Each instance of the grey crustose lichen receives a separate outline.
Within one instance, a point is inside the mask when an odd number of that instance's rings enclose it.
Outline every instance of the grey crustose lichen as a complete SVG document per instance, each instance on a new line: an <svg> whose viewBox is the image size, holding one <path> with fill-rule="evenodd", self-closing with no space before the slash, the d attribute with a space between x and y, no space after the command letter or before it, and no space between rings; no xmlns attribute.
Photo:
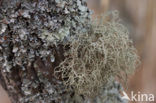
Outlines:
<svg viewBox="0 0 156 103"><path fill-rule="evenodd" d="M14 0L10 1L6 0L2 0L0 4L0 59L1 73L5 75L3 75L3 80L6 81L7 89L5 89L9 91L9 94L15 94L9 97L13 97L12 102L15 103L19 102L24 103L32 103L30 102L36 103L40 102L45 103L52 103L50 102L60 103L62 100L61 94L65 93L64 92L62 83L57 80L52 76L53 68L58 65L61 60L61 53L62 48L60 44L61 42L65 42L69 40L71 35L76 35L74 34L86 32L88 27L86 25L90 17L90 11L87 7L85 0ZM9 80L5 79L10 76L12 78Z"/></svg>
<svg viewBox="0 0 156 103"><path fill-rule="evenodd" d="M0 15L1 23L1 29L0 33L1 39L0 38L1 44L1 48L7 47L6 48L2 50L9 49L4 52L3 57L4 62L5 60L5 65L2 66L6 68L4 71L9 72L9 71L12 67L17 65L22 66L28 63L28 61L33 61L36 56L41 56L39 57L45 58L47 55L52 54L50 49L49 51L49 46L53 46L54 43L68 39L68 36L73 35L80 32L85 32L86 30L84 25L90 17L90 14L85 2L78 1L62 0L49 0L51 1L43 0L38 1L40 2L36 2L25 0L13 0L12 2L2 3L1 10L1 17ZM4 56L9 56L9 52L10 50L10 53L14 53L14 58L12 58L9 62L8 57ZM85 8L85 10L81 10L81 8ZM11 48L8 47L11 46Z"/></svg>

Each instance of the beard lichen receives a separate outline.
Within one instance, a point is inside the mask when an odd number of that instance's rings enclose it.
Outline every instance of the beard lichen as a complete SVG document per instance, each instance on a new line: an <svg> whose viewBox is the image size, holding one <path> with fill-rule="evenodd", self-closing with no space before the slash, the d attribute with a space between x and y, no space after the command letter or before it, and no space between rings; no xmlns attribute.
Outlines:
<svg viewBox="0 0 156 103"><path fill-rule="evenodd" d="M137 64L138 66L139 60L137 54L132 42L128 37L129 33L126 27L119 22L115 17L114 14L112 20L108 21L108 19L106 22L105 18L102 18L100 22L96 21L93 22L92 27L90 31L90 33L82 34L78 35L76 39L74 36L68 44L69 48L71 48L64 53L66 59L62 62L61 62L59 66L55 68L55 76L58 77L60 76L62 79L68 90L69 89L74 89L77 94L84 95L90 97L94 97L99 94L103 87L109 80L111 78L120 77L133 73L136 68Z"/></svg>

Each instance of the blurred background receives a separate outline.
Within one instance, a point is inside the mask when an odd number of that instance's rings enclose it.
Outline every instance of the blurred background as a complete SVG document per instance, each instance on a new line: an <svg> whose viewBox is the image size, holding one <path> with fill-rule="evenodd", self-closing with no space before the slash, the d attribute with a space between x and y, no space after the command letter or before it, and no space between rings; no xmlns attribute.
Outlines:
<svg viewBox="0 0 156 103"><path fill-rule="evenodd" d="M94 16L112 10L118 10L120 14L121 19L124 21L124 25L127 26L130 32L130 37L134 42L134 44L138 51L138 53L141 59L141 64L137 69L136 73L130 77L129 76L128 86L128 90L126 90L126 94L127 92L129 96L131 91L133 91L136 93L141 92L141 93L154 94L156 97L156 0L88 0L88 5L94 12ZM142 103L149 103L151 102L139 102ZM153 102L152 103L156 103L156 100ZM129 102L132 103L136 103L134 102Z"/></svg>
<svg viewBox="0 0 156 103"><path fill-rule="evenodd" d="M129 77L128 82L128 90L126 90L126 94L127 92L129 96L131 91L133 91L136 93L141 92L141 93L145 93L154 94L156 97L156 0L87 0L88 4L88 7L92 9L94 12L93 17L94 17L101 14L111 10L118 10L120 14L121 19L124 21L124 25L129 28L130 33L130 37L134 42L134 44L138 51L138 53L141 59L141 64L138 68L135 74ZM10 103L10 102L7 95L4 90L0 86L0 103ZM156 103L156 101L152 102L152 103ZM151 102L144 102L145 103L149 103ZM134 102L129 102L132 103L136 103ZM144 103L142 102L140 102L140 103Z"/></svg>

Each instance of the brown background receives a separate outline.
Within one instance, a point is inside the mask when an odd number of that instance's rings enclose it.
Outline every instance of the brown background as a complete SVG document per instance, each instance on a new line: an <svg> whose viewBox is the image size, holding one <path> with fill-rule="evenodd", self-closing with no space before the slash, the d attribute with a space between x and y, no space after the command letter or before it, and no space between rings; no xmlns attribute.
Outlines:
<svg viewBox="0 0 156 103"><path fill-rule="evenodd" d="M135 74L130 77L129 78L128 87L128 91L125 91L130 94L131 91L134 91L135 93L142 92L140 93L145 93L154 94L156 97L156 0L88 0L89 4L89 7L93 9L95 12L94 16L109 10L117 10L120 12L120 16L125 23L125 25L129 28L130 34L131 39L133 40L135 45L138 50L138 54L140 55L142 63L141 64L138 68ZM156 103L156 100L153 102L151 103ZM150 103L148 102L144 102L145 103ZM140 102L140 103L144 103L142 102Z"/></svg>

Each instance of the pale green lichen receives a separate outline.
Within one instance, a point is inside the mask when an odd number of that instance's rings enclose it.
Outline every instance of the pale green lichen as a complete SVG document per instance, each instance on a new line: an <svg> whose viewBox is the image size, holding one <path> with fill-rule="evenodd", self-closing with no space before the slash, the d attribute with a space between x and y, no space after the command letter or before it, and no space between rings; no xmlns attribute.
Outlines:
<svg viewBox="0 0 156 103"><path fill-rule="evenodd" d="M64 53L66 58L56 69L55 67L55 74L57 78L59 74L63 80L64 84L66 85L67 89L69 89L73 88L77 94L81 94L86 96L93 97L99 94L104 85L108 82L111 77L115 78L116 77L121 77L125 75L131 74L135 70L137 65L138 65L139 61L136 51L136 50L133 46L132 41L128 38L129 33L126 27L121 24L120 23L116 18L111 19L111 21L107 20L105 19L107 18L102 18L100 22L97 21L93 22L91 31L90 33L78 35L78 37L76 38L71 39L70 44L69 42L70 49Z"/></svg>
<svg viewBox="0 0 156 103"><path fill-rule="evenodd" d="M55 32L51 33L47 30L42 30L42 32L39 37L44 41L46 41L48 43L54 43L55 45L58 41L62 41L66 38L65 37L69 36L70 32L68 27L63 27L65 28L60 28L58 32Z"/></svg>

